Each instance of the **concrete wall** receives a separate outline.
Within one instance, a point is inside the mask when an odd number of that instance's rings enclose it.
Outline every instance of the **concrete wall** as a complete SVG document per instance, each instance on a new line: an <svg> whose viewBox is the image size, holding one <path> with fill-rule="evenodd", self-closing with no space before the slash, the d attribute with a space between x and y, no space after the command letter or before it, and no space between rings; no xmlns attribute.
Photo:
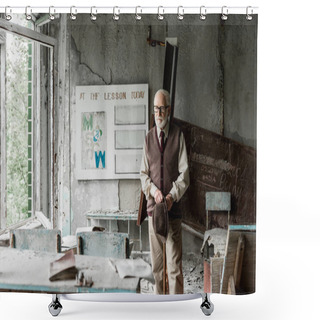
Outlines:
<svg viewBox="0 0 320 320"><path fill-rule="evenodd" d="M143 17L142 21L136 21L133 15L122 15L117 23L112 20L112 16L99 15L96 22L91 22L88 15L78 15L76 21L66 20L65 31L66 51L59 56L59 64L63 58L66 62L66 76L62 83L68 96L66 108L70 118L61 116L56 125L60 129L69 128L70 148L63 148L63 159L69 159L70 175L65 186L66 194L70 196L70 211L63 213L70 218L60 220L61 225L70 224L72 234L77 227L85 225L84 213L89 210L110 209L138 209L140 193L140 180L77 181L74 176L75 160L75 86L80 85L91 85L145 83L149 83L149 105L151 114L154 93L162 86L165 48L160 46L152 47L147 43L148 29L151 25L153 39L164 41L168 37L177 37L179 49L175 109L175 117L226 136L251 147L256 147L256 21L247 22L244 15L230 15L226 22L222 22L219 15L209 16L205 22L201 21L198 15L188 16L182 21L178 21L175 15L165 17L164 22L159 22L155 15ZM61 21L54 21L50 31L53 36L61 35ZM60 175L61 184L67 175ZM61 137L59 144L65 143Z"/></svg>

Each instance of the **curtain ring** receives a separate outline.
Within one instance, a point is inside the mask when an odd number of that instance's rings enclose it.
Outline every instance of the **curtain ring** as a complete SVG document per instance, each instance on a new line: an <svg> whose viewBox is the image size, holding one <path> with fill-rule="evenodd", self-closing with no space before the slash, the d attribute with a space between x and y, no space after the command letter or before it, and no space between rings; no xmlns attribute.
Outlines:
<svg viewBox="0 0 320 320"><path fill-rule="evenodd" d="M52 22L55 18L54 15L55 11L54 6L50 6L49 9L49 17Z"/></svg>
<svg viewBox="0 0 320 320"><path fill-rule="evenodd" d="M70 9L70 18L72 21L76 20L77 10L75 6L72 6Z"/></svg>
<svg viewBox="0 0 320 320"><path fill-rule="evenodd" d="M246 20L251 21L253 19L252 14L253 14L253 10L251 6L248 6L246 9ZM249 9L251 9L251 14L249 13Z"/></svg>
<svg viewBox="0 0 320 320"><path fill-rule="evenodd" d="M205 6L201 6L200 9L200 20L202 20L202 21L206 19L207 11L206 7Z"/></svg>
<svg viewBox="0 0 320 320"><path fill-rule="evenodd" d="M118 7L116 5L113 9L113 19L114 21L118 21L120 19L119 14L120 16L120 11ZM116 11L117 9L117 13Z"/></svg>
<svg viewBox="0 0 320 320"><path fill-rule="evenodd" d="M226 20L228 19L228 10L227 6L223 6L221 12L221 19L225 21Z"/></svg>
<svg viewBox="0 0 320 320"><path fill-rule="evenodd" d="M142 9L141 6L137 6L135 9L135 19L139 21L142 19L141 15L139 15L142 13ZM139 11L140 14L138 14L138 8L140 12Z"/></svg>
<svg viewBox="0 0 320 320"><path fill-rule="evenodd" d="M11 10L10 6L6 6L5 9L5 16L6 20L10 21L12 18L12 8Z"/></svg>
<svg viewBox="0 0 320 320"><path fill-rule="evenodd" d="M97 17L97 10L95 6L93 6L92 8L91 6L90 17L91 21L96 21ZM93 11L95 8L95 14Z"/></svg>
<svg viewBox="0 0 320 320"><path fill-rule="evenodd" d="M32 18L32 14L31 16L32 10L30 6L27 6L25 10L26 21L27 20L31 20Z"/></svg>
<svg viewBox="0 0 320 320"><path fill-rule="evenodd" d="M183 6L179 6L178 9L178 17L177 15L178 20L182 21L184 17L184 10Z"/></svg>
<svg viewBox="0 0 320 320"><path fill-rule="evenodd" d="M164 10L163 6L159 6L158 9L158 14L157 18L160 22L161 21L164 19ZM162 13L160 13L160 7L162 9Z"/></svg>

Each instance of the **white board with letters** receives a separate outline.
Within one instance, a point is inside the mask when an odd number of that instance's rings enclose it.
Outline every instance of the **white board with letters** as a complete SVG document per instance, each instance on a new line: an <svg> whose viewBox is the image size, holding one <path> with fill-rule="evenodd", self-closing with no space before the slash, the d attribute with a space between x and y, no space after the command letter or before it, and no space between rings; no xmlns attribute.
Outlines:
<svg viewBox="0 0 320 320"><path fill-rule="evenodd" d="M78 180L117 179L138 179L144 141L148 128L148 84L131 84L129 85L78 86L76 88L76 135L75 139L76 147L76 176Z"/></svg>

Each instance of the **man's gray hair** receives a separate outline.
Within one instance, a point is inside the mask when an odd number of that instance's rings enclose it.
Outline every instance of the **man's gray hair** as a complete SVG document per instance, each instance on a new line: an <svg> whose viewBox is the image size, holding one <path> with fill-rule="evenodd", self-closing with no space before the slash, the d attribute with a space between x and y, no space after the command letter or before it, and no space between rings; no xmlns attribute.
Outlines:
<svg viewBox="0 0 320 320"><path fill-rule="evenodd" d="M167 90L163 89L160 89L156 92L155 96L159 93L161 93L165 98L166 106L170 106L171 104L170 94Z"/></svg>

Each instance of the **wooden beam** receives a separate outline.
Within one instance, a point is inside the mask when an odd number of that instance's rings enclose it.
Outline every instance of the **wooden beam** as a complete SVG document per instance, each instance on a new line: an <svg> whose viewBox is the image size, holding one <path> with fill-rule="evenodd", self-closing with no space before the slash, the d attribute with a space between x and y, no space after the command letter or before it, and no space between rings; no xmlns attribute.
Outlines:
<svg viewBox="0 0 320 320"><path fill-rule="evenodd" d="M234 275L235 287L238 288L240 287L241 276L242 270L243 261L245 246L245 240L244 235L241 234L238 239L238 243L237 247L235 263L234 270Z"/></svg>
<svg viewBox="0 0 320 320"><path fill-rule="evenodd" d="M52 224L49 220L43 213L39 211L35 211L35 215L36 217L46 229L53 229Z"/></svg>
<svg viewBox="0 0 320 320"><path fill-rule="evenodd" d="M19 222L8 227L7 228L0 231L0 235L7 233L11 230L17 229L27 224L28 223L33 221L34 219L35 218L31 217L30 218L23 220Z"/></svg>
<svg viewBox="0 0 320 320"><path fill-rule="evenodd" d="M224 257L214 257L210 259L211 269L211 292L214 293L220 293L221 282L222 278L222 274L224 261Z"/></svg>
<svg viewBox="0 0 320 320"><path fill-rule="evenodd" d="M5 228L6 226L7 209L6 206L7 201L6 190L7 186L6 179L6 157L6 136L7 138L6 129L7 115L5 106L6 102L6 87L5 83L6 75L6 49L5 40L4 38L1 44L0 57L0 76L2 80L0 82L0 93L1 91L0 100L0 230Z"/></svg>
<svg viewBox="0 0 320 320"><path fill-rule="evenodd" d="M18 25L11 22L5 21L2 18L0 21L0 28L12 33L25 37L40 43L46 46L52 47L56 46L57 42L57 40L51 37L47 36L35 31Z"/></svg>
<svg viewBox="0 0 320 320"><path fill-rule="evenodd" d="M228 284L228 289L227 293L233 295L237 294L236 293L235 284L234 277L232 275L229 277Z"/></svg>

